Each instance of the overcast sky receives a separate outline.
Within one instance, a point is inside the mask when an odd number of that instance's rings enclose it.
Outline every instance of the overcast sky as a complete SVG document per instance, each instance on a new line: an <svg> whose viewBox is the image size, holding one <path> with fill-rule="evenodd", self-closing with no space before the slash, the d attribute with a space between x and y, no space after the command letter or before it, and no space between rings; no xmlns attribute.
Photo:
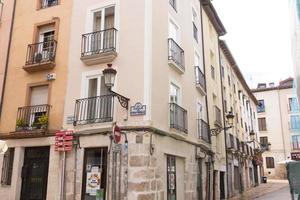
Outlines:
<svg viewBox="0 0 300 200"><path fill-rule="evenodd" d="M228 33L224 37L227 43L246 79L250 87L256 87L258 82L277 82L293 75L292 59L291 54L290 24L289 5L288 0L213 0L214 5Z"/></svg>

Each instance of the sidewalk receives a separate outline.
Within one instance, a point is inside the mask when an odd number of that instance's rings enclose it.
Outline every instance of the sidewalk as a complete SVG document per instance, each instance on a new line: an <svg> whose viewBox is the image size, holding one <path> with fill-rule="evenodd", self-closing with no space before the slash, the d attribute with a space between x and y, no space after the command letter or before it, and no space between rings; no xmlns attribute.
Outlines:
<svg viewBox="0 0 300 200"><path fill-rule="evenodd" d="M251 200L262 196L279 190L283 188L288 186L288 181L286 180L268 180L268 183L266 184L261 184L257 187L251 189L245 192L241 195L236 196L229 199L230 200Z"/></svg>

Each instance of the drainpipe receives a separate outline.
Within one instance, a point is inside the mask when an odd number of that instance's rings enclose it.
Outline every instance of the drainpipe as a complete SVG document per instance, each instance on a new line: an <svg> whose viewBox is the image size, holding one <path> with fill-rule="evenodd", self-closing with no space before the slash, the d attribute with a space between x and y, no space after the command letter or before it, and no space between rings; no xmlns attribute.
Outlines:
<svg viewBox="0 0 300 200"><path fill-rule="evenodd" d="M228 168L228 157L227 148L227 144L226 129L224 129L224 134L225 150L225 155L226 171L226 187L227 195L226 193L227 199L229 196L229 185ZM226 124L224 108L224 100L223 102L224 96L223 92L222 75L221 62L220 45L218 40L218 50L219 58L220 74L221 90L222 101L223 119L224 128L225 126L226 128Z"/></svg>
<svg viewBox="0 0 300 200"><path fill-rule="evenodd" d="M205 54L204 41L203 27L203 23L202 6L201 1L199 1L200 5L200 13L201 33L202 49L202 57L203 67L203 71L204 75L206 75L205 58ZM207 95L205 95L206 110L207 120L208 125L210 124L209 121L208 104ZM208 190L208 194L207 194L210 200L210 190L211 192L210 183L210 177L207 184L206 182L206 186L208 184ZM207 93L207 81L206 76L205 77L205 87ZM209 178L211 174L210 166L209 169ZM211 136L209 132L209 137L211 138ZM211 141L211 139L209 140Z"/></svg>
<svg viewBox="0 0 300 200"><path fill-rule="evenodd" d="M2 85L2 91L0 101L0 116L1 118L3 103L4 95L6 82L7 72L9 62L10 52L11 45L12 39L12 35L14 23L15 13L17 0L14 0L13 10L11 24L10 28L9 41L7 50L6 61L4 71L4 75ZM4 5L1 1L2 6L4 6Z"/></svg>

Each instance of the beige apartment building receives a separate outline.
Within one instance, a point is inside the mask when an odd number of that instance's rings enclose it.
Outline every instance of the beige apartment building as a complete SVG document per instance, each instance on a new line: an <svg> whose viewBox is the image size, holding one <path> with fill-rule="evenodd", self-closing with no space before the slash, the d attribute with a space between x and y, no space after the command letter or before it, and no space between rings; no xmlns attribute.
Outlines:
<svg viewBox="0 0 300 200"><path fill-rule="evenodd" d="M257 149L256 100L249 89L230 52L224 41L218 40L226 31L210 0L164 1L130 0L92 0L88 1L36 0L16 0L16 6L9 60L7 71L2 115L0 121L0 139L5 140L10 148L4 156L0 156L1 179L0 196L9 199L76 199L88 200L105 199L144 200L148 199L207 200L226 199L259 183L259 155L254 153ZM59 142L55 141L55 134L61 130L68 130L74 133L73 148L64 154L55 150ZM227 82L227 77L231 77L232 83Z"/></svg>
<svg viewBox="0 0 300 200"><path fill-rule="evenodd" d="M262 170L262 160L260 148L258 140L259 138L259 133L257 123L257 106L258 102L252 93L247 84L232 54L225 41L221 40L219 42L220 47L221 67L221 71L223 94L223 101L224 113L227 114L231 112L235 114L234 126L226 132L226 145L228 173L228 191L230 197L249 189L254 186L258 186L261 182Z"/></svg>
<svg viewBox="0 0 300 200"><path fill-rule="evenodd" d="M54 133L61 129L63 125L63 116L67 79L68 54L71 12L72 8L72 1L42 0L18 0L14 1L3 1L3 13L9 12L13 4L15 7L14 15L10 17L3 15L9 21L3 21L3 25L7 25L13 18L12 37L10 48L0 48L0 52L5 51L9 56L4 92L2 110L0 122L0 136L1 140L6 140L7 144L10 147L6 155L0 157L0 166L2 170L1 177L0 193L1 199L58 199L60 192L60 182L61 156L54 149ZM1 36L1 46L3 38L6 43L6 39ZM1 69L3 60L1 56Z"/></svg>
<svg viewBox="0 0 300 200"><path fill-rule="evenodd" d="M294 84L293 78L289 78L280 82L277 86L273 83L268 84L264 83L259 85L256 89L252 90L259 102L258 111L258 125L260 133L260 144L262 148L266 150L263 154L264 164L264 175L271 178L286 179L285 162L288 160L299 160L300 156L300 134L300 112L295 89L293 88Z"/></svg>
<svg viewBox="0 0 300 200"><path fill-rule="evenodd" d="M4 1L0 1L0 49L0 115L1 113L2 107L4 80L5 75L7 70L9 53L8 52L9 47L10 49L11 44L11 40L12 32L11 28L13 25L13 16L15 5L15 1L13 0L2 0Z"/></svg>

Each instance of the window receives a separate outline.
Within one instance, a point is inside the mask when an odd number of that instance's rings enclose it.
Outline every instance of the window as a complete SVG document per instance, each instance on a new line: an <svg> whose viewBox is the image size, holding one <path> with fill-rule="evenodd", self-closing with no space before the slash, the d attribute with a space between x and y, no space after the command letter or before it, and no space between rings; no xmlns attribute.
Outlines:
<svg viewBox="0 0 300 200"><path fill-rule="evenodd" d="M274 158L272 157L266 157L266 167L269 168L274 168Z"/></svg>
<svg viewBox="0 0 300 200"><path fill-rule="evenodd" d="M223 79L225 75L225 74L223 65L222 67L221 65L221 75Z"/></svg>
<svg viewBox="0 0 300 200"><path fill-rule="evenodd" d="M169 0L170 5L172 6L175 11L177 11L177 3L176 5L177 1L176 3L177 0Z"/></svg>
<svg viewBox="0 0 300 200"><path fill-rule="evenodd" d="M228 83L229 87L231 84L231 80L229 74L228 76Z"/></svg>
<svg viewBox="0 0 300 200"><path fill-rule="evenodd" d="M39 0L41 3L41 9L51 7L57 5L58 5L58 0Z"/></svg>
<svg viewBox="0 0 300 200"><path fill-rule="evenodd" d="M236 86L237 85L233 84L234 94L236 94Z"/></svg>
<svg viewBox="0 0 300 200"><path fill-rule="evenodd" d="M266 125L266 118L258 118L259 131L266 131L267 130Z"/></svg>
<svg viewBox="0 0 300 200"><path fill-rule="evenodd" d="M260 137L259 140L261 146L268 146L269 142L268 141L268 137Z"/></svg>
<svg viewBox="0 0 300 200"><path fill-rule="evenodd" d="M101 199L101 197L105 197L106 193L106 189L107 165L107 148L86 148L84 151L84 164L83 171L82 192L82 200L92 200ZM95 189L90 189L90 188L94 188Z"/></svg>
<svg viewBox="0 0 300 200"><path fill-rule="evenodd" d="M295 135L293 136L292 137L292 144L293 150L299 150L300 148L300 135Z"/></svg>
<svg viewBox="0 0 300 200"><path fill-rule="evenodd" d="M15 149L13 148L9 148L5 154L4 154L2 170L1 184L4 185L11 185L11 181L13 168L14 152Z"/></svg>
<svg viewBox="0 0 300 200"><path fill-rule="evenodd" d="M292 97L294 98L289 98L288 102L289 100L289 106L288 104L289 108L289 111L294 112L300 111L299 110L299 105L297 99L298 98Z"/></svg>
<svg viewBox="0 0 300 200"><path fill-rule="evenodd" d="M167 158L167 200L176 200L177 197L176 192L176 157L174 156L168 155Z"/></svg>
<svg viewBox="0 0 300 200"><path fill-rule="evenodd" d="M172 83L171 82L170 89L170 103L172 103L179 104L180 90L180 88L174 84Z"/></svg>
<svg viewBox="0 0 300 200"><path fill-rule="evenodd" d="M300 130L300 116L298 115L291 115L291 117L290 126L291 130Z"/></svg>
<svg viewBox="0 0 300 200"><path fill-rule="evenodd" d="M193 8L192 10L193 24L193 34L194 38L196 41L197 43L198 41L198 30L196 24L197 14L195 10Z"/></svg>
<svg viewBox="0 0 300 200"><path fill-rule="evenodd" d="M227 102L228 101L224 100L224 110L226 114L228 112L227 107Z"/></svg>
<svg viewBox="0 0 300 200"><path fill-rule="evenodd" d="M243 129L243 121L242 116L240 122L241 120L241 126Z"/></svg>
<svg viewBox="0 0 300 200"><path fill-rule="evenodd" d="M169 22L169 38L173 39L177 44L178 42L178 35L179 29L177 25L171 20Z"/></svg>
<svg viewBox="0 0 300 200"><path fill-rule="evenodd" d="M236 118L235 116L236 120L236 123L239 123L239 117L237 112L236 114Z"/></svg>
<svg viewBox="0 0 300 200"><path fill-rule="evenodd" d="M258 103L257 111L258 113L265 112L265 105L264 100L259 100Z"/></svg>
<svg viewBox="0 0 300 200"><path fill-rule="evenodd" d="M211 66L211 75L212 79L215 79L215 70L213 66Z"/></svg>

